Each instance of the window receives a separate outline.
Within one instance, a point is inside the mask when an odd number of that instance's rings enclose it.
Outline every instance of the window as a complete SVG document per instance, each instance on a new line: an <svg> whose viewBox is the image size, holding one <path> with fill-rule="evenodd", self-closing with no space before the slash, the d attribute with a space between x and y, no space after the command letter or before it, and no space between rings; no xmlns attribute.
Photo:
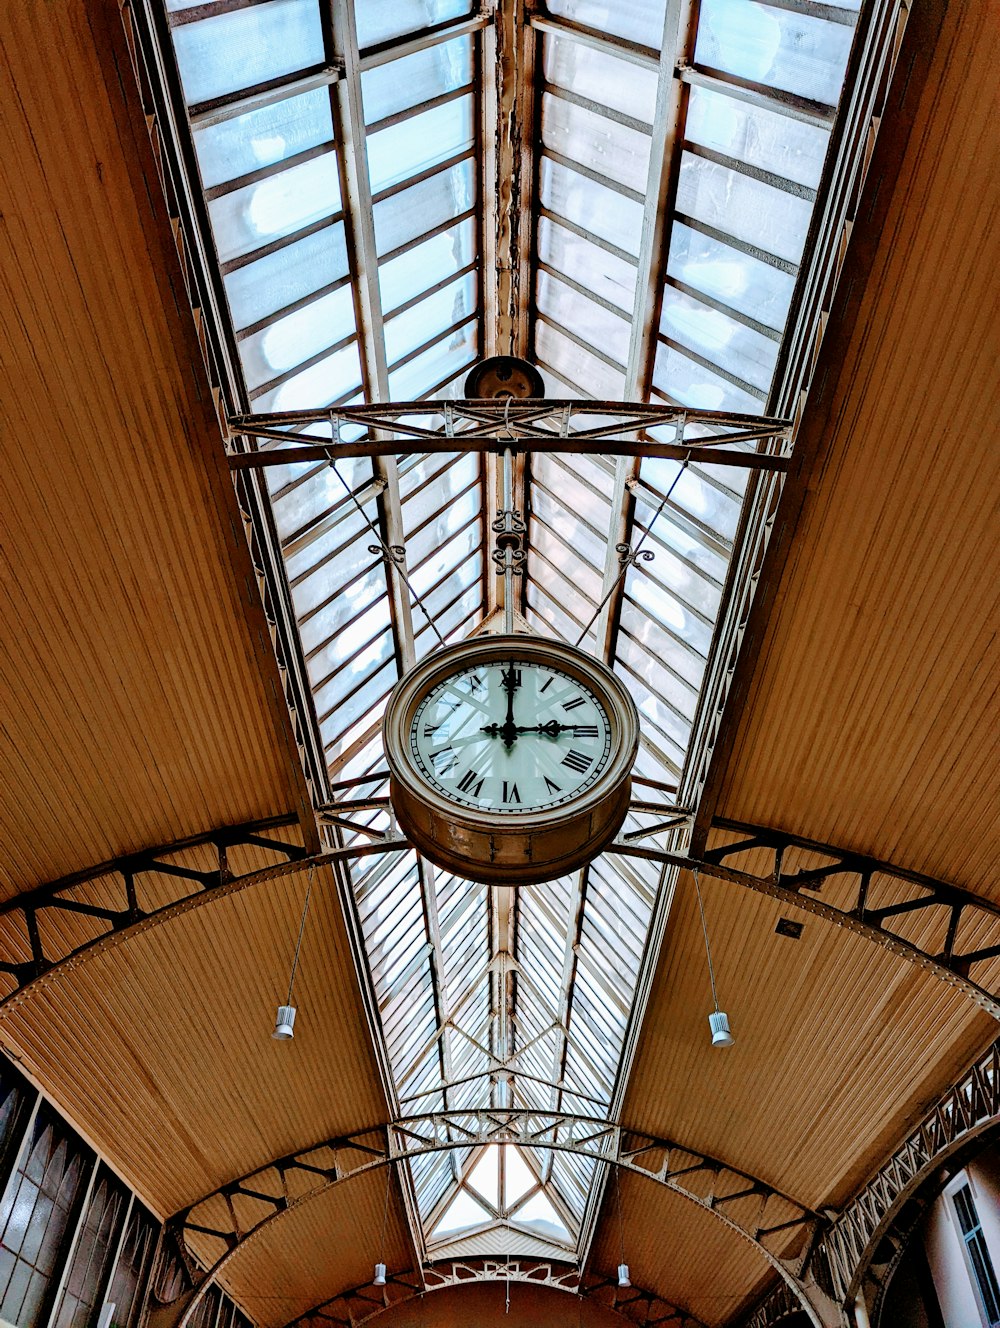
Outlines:
<svg viewBox="0 0 1000 1328"><path fill-rule="evenodd" d="M985 1319L990 1328L1000 1325L1000 1289L972 1195L971 1187L966 1183L954 1193L953 1198L972 1278Z"/></svg>
<svg viewBox="0 0 1000 1328"><path fill-rule="evenodd" d="M67 1250L91 1160L83 1145L49 1109L42 1106L37 1115L30 1143L0 1211L0 1294L0 1318L26 1328L44 1322L50 1293Z"/></svg>

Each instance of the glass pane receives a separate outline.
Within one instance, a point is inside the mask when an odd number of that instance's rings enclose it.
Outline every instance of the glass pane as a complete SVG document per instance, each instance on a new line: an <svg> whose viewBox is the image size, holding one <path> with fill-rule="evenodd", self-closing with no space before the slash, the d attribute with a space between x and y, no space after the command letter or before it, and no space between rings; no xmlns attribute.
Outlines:
<svg viewBox="0 0 1000 1328"><path fill-rule="evenodd" d="M127 1204L127 1194L123 1186L112 1181L105 1172L99 1178L92 1192L88 1207L66 1276L61 1298L53 1320L54 1328L86 1328L96 1320L100 1296L106 1280Z"/></svg>
<svg viewBox="0 0 1000 1328"><path fill-rule="evenodd" d="M692 229L676 221L672 229L668 269L670 275L730 306L779 331L783 328L794 287L794 277L732 247Z"/></svg>
<svg viewBox="0 0 1000 1328"><path fill-rule="evenodd" d="M727 371L766 393L769 389L778 347L777 343L720 312L667 286L664 291L661 333L689 347Z"/></svg>
<svg viewBox="0 0 1000 1328"><path fill-rule="evenodd" d="M472 12L472 0L354 0L359 45L363 48L382 43L402 34L434 25Z"/></svg>
<svg viewBox="0 0 1000 1328"><path fill-rule="evenodd" d="M324 217L331 216L339 211L341 199L336 154L332 151L266 179L243 187L210 202L209 210L220 261L224 262L262 247L270 241L291 234Z"/></svg>
<svg viewBox="0 0 1000 1328"><path fill-rule="evenodd" d="M568 37L547 35L544 44L544 76L547 81L597 103L619 111L650 124L654 117L658 75L654 69L645 68L585 45Z"/></svg>
<svg viewBox="0 0 1000 1328"><path fill-rule="evenodd" d="M313 408L327 405L353 393L361 384L361 369L357 343L355 342L323 360L255 400L255 410L266 412Z"/></svg>
<svg viewBox="0 0 1000 1328"><path fill-rule="evenodd" d="M606 178L639 192L645 192L648 176L650 140L647 135L546 92L542 100L542 138L544 145Z"/></svg>
<svg viewBox="0 0 1000 1328"><path fill-rule="evenodd" d="M324 52L317 0L271 0L266 4L258 4L183 25L173 30L173 38L186 99L191 104L203 102L323 62Z"/></svg>
<svg viewBox="0 0 1000 1328"><path fill-rule="evenodd" d="M853 35L852 27L784 9L770 8L757 0L702 0L695 59L696 63L730 72L751 81L789 91L832 106L837 104Z"/></svg>
<svg viewBox="0 0 1000 1328"><path fill-rule="evenodd" d="M0 1318L21 1328L34 1328L38 1324L48 1288L62 1261L89 1160L81 1144L49 1108L43 1107L38 1113L29 1146L0 1211L0 1249L8 1255L0 1265Z"/></svg>
<svg viewBox="0 0 1000 1328"><path fill-rule="evenodd" d="M361 84L366 124L372 124L472 82L472 39L468 36L440 44L361 73Z"/></svg>
<svg viewBox="0 0 1000 1328"><path fill-rule="evenodd" d="M799 262L812 210L810 203L703 158L683 152L677 200L678 210L765 251L792 262Z"/></svg>
<svg viewBox="0 0 1000 1328"><path fill-rule="evenodd" d="M419 346L439 336L449 327L461 321L476 310L479 285L475 274L468 274L457 282L453 282L386 322L385 327L386 352L389 363L393 365Z"/></svg>
<svg viewBox="0 0 1000 1328"><path fill-rule="evenodd" d="M141 1295L144 1278L154 1251L158 1228L151 1216L144 1211L138 1203L133 1204L120 1256L108 1298L116 1306L115 1323L117 1328L135 1328L142 1302Z"/></svg>
<svg viewBox="0 0 1000 1328"><path fill-rule="evenodd" d="M204 128L194 127L194 139L204 186L208 188L269 166L333 139L330 94L327 88L320 88Z"/></svg>
<svg viewBox="0 0 1000 1328"><path fill-rule="evenodd" d="M240 355L248 385L253 388L274 378L354 333L354 311L353 294L348 286L315 301L243 341L240 346Z"/></svg>
<svg viewBox="0 0 1000 1328"><path fill-rule="evenodd" d="M705 88L692 86L685 128L686 139L738 159L758 166L792 181L813 187L819 182L829 138L828 130L747 103Z"/></svg>
<svg viewBox="0 0 1000 1328"><path fill-rule="evenodd" d="M548 0L546 7L549 12L603 32L608 32L625 38L637 44L658 50L662 44L664 28L664 0Z"/></svg>
<svg viewBox="0 0 1000 1328"><path fill-rule="evenodd" d="M379 269L379 283L383 309L388 313L471 262L475 253L476 239L473 219L469 219L437 234L381 265Z"/></svg>
<svg viewBox="0 0 1000 1328"><path fill-rule="evenodd" d="M389 127L369 135L367 139L367 150L371 190L375 194L403 180L408 179L470 148L473 142L472 96L464 96L444 104L411 116Z"/></svg>
<svg viewBox="0 0 1000 1328"><path fill-rule="evenodd" d="M397 401L417 400L474 360L477 353L478 325L474 320L426 350L404 365L389 374L390 399Z"/></svg>
<svg viewBox="0 0 1000 1328"><path fill-rule="evenodd" d="M592 234L601 237L629 254L638 255L644 210L640 204L562 165L543 157L540 165L541 201L546 208Z"/></svg>
<svg viewBox="0 0 1000 1328"><path fill-rule="evenodd" d="M347 276L348 264L344 224L337 222L229 273L225 280L232 318L237 329L249 326L270 315Z"/></svg>
<svg viewBox="0 0 1000 1328"><path fill-rule="evenodd" d="M565 336L547 322L539 320L534 331L538 356L585 395L596 399L622 400L624 387L624 371L617 371Z"/></svg>
<svg viewBox="0 0 1000 1328"><path fill-rule="evenodd" d="M544 217L538 221L537 242L539 259L612 303L630 315L633 309L635 292L636 268L619 257Z"/></svg>
<svg viewBox="0 0 1000 1328"><path fill-rule="evenodd" d="M536 282L537 304L540 311L549 315L553 321L570 330L590 345L599 346L603 352L623 366L627 362L631 324L543 271L539 271Z"/></svg>
<svg viewBox="0 0 1000 1328"><path fill-rule="evenodd" d="M654 387L682 405L706 409L760 414L762 400L747 393L675 350L660 343L656 352L653 381Z"/></svg>
<svg viewBox="0 0 1000 1328"><path fill-rule="evenodd" d="M381 255L394 250L441 224L471 209L475 200L475 183L471 161L467 160L375 204L374 219L377 252Z"/></svg>

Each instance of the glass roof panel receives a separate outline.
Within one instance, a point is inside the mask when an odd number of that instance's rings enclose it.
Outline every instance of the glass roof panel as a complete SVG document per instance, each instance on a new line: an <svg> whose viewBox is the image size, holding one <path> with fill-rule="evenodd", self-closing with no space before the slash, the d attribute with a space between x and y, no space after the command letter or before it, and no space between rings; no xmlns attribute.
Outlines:
<svg viewBox="0 0 1000 1328"><path fill-rule="evenodd" d="M838 102L853 34L852 27L794 10L769 6L757 0L702 0L695 56L696 62L833 106Z"/></svg>
<svg viewBox="0 0 1000 1328"><path fill-rule="evenodd" d="M610 32L646 48L659 49L663 36L664 0L548 0L546 7L549 12L602 32Z"/></svg>
<svg viewBox="0 0 1000 1328"><path fill-rule="evenodd" d="M277 164L310 149L332 141L334 137L329 92L324 88L316 88L300 95L276 102L228 119L195 127L194 138L203 185L207 189Z"/></svg>
<svg viewBox="0 0 1000 1328"><path fill-rule="evenodd" d="M269 0L269 3L240 8L174 27L173 40L185 95L190 104L212 100L322 62L324 55L318 0Z"/></svg>
<svg viewBox="0 0 1000 1328"><path fill-rule="evenodd" d="M229 0L206 14L199 6L168 19L209 223L200 249L214 256L228 301L217 332L238 397L259 413L330 407L322 420L297 426L312 440L357 440L364 427L337 420L344 404L458 396L484 341L503 342L500 311L487 306L482 259L531 271L524 346L555 396L637 399L763 413L814 208L855 19L855 0L828 7L704 0L687 48L664 51L665 0L549 0L533 37L537 85L526 99L541 139L521 194L526 252L504 255L487 121L496 89L471 0L355 0L352 12L314 0ZM349 874L400 1114L513 1105L607 1116L621 1086L622 1059L662 873L652 864L606 856L561 881L522 889L508 908L497 891L450 876L408 853L359 861ZM456 450L288 463L260 472L264 526L287 581L277 612L291 614L330 780L375 777L357 796L386 797L380 723L387 695L405 663L478 629L496 601L490 542L492 461ZM643 726L634 788L650 798L682 777L742 510L747 474L729 468L534 452L523 466L529 553L519 606L534 630L576 641L605 658L634 694ZM476 1228L503 1245L505 1225L573 1251L600 1167L593 1157L509 1146L421 1155L409 1164L425 1246ZM391 824L384 804L368 808L342 840ZM442 432L453 420L441 407L419 423ZM669 443L675 432L665 425L650 436Z"/></svg>
<svg viewBox="0 0 1000 1328"><path fill-rule="evenodd" d="M387 62L361 73L361 86L366 124L371 125L438 97L471 84L473 76L473 44L470 36L462 36Z"/></svg>
<svg viewBox="0 0 1000 1328"><path fill-rule="evenodd" d="M806 186L815 187L819 182L829 138L826 127L801 121L707 88L694 86L690 91L685 134L690 142L699 144Z"/></svg>
<svg viewBox="0 0 1000 1328"><path fill-rule="evenodd" d="M364 0L355 6L359 45L363 49L419 29L472 13L472 0Z"/></svg>
<svg viewBox="0 0 1000 1328"><path fill-rule="evenodd" d="M462 1189L448 1206L442 1218L431 1233L433 1239L467 1230L489 1221L491 1215L474 1197L468 1190Z"/></svg>
<svg viewBox="0 0 1000 1328"><path fill-rule="evenodd" d="M448 160L471 148L474 137L471 94L420 111L368 135L367 144L369 173L372 191L378 192Z"/></svg>

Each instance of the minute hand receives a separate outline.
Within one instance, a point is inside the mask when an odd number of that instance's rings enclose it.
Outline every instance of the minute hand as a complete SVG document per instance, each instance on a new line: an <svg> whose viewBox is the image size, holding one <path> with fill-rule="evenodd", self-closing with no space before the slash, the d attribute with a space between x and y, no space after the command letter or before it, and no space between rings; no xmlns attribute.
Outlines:
<svg viewBox="0 0 1000 1328"><path fill-rule="evenodd" d="M539 733L545 736L555 737L564 732L570 732L576 736L589 730L593 731L594 726L588 726L572 724L564 724L555 720L550 720L543 724L532 726L518 727L518 733Z"/></svg>

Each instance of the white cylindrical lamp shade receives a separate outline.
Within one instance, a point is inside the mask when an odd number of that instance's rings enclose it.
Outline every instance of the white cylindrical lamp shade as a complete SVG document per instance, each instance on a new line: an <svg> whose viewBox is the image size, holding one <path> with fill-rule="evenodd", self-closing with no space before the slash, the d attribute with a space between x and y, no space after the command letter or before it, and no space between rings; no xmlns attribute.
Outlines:
<svg viewBox="0 0 1000 1328"><path fill-rule="evenodd" d="M291 1040L294 1036L294 1025L296 1014L296 1007L289 1005L283 1005L278 1007L274 1030L271 1037L276 1040Z"/></svg>
<svg viewBox="0 0 1000 1328"><path fill-rule="evenodd" d="M709 1015L709 1019L712 1038L712 1045L718 1047L727 1047L732 1046L735 1040L730 1028L727 1013L718 1010Z"/></svg>

